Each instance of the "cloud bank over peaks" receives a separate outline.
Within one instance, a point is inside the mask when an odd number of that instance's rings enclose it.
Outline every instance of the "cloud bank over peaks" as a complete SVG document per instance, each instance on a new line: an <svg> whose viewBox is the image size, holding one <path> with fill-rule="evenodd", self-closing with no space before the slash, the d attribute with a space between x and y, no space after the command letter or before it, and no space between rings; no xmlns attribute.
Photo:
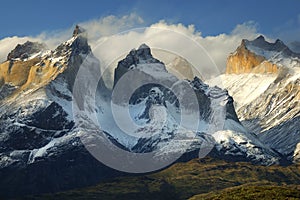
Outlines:
<svg viewBox="0 0 300 200"><path fill-rule="evenodd" d="M143 26L145 23L141 17L134 13L119 17L113 15L80 23L78 24L87 30L89 41L94 53L101 61L102 69L118 60L122 59L131 49L136 48L143 43L148 44L153 50L154 56L166 63L174 59L174 55L180 56L188 60L204 77L208 77L217 72L221 73L225 70L226 58L240 43L242 39L253 39L259 35L256 23L251 21L239 24L233 29L231 33L222 33L218 35L208 36L202 36L201 32L197 30L194 25L185 25L181 23L175 24L171 24L162 20L147 27L137 28ZM47 44L52 50L60 43L66 40L70 37L74 27L73 26L63 30L48 32L44 32L37 36L19 37L15 36L0 40L0 61L3 62L6 58L7 54L19 43L23 43L29 40L43 42Z"/></svg>
<svg viewBox="0 0 300 200"><path fill-rule="evenodd" d="M225 71L226 59L229 53L233 52L244 38L249 39L253 39L259 35L256 28L258 26L253 22L245 22L247 23L237 25L231 33L227 34L223 33L215 36L202 36L201 32L197 31L193 25L186 26L180 23L176 24L169 24L163 20L148 27L132 29L112 36L103 37L94 44L94 54L101 59L102 67L111 65L115 67L117 61L126 56L130 49L137 48L140 44L145 43L149 45L152 49L154 56L166 63L169 63L174 57L165 53L161 54L162 51L185 58L187 60L200 72L195 75L201 74L204 79L221 73ZM157 53L158 50L161 53Z"/></svg>

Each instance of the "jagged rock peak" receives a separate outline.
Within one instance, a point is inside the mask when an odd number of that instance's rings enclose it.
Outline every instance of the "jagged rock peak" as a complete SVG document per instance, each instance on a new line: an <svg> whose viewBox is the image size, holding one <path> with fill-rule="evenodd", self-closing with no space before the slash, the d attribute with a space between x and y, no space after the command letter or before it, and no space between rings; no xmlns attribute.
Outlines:
<svg viewBox="0 0 300 200"><path fill-rule="evenodd" d="M276 39L275 44L283 44L283 43L280 39Z"/></svg>
<svg viewBox="0 0 300 200"><path fill-rule="evenodd" d="M144 43L140 45L138 49L149 49L150 51L150 47L146 44Z"/></svg>
<svg viewBox="0 0 300 200"><path fill-rule="evenodd" d="M150 55L151 54L151 50L149 46L144 43L140 45L138 49L139 50L144 50L149 51Z"/></svg>
<svg viewBox="0 0 300 200"><path fill-rule="evenodd" d="M283 43L284 42L279 39L277 39L274 44L274 48L277 49L282 49L289 48Z"/></svg>
<svg viewBox="0 0 300 200"><path fill-rule="evenodd" d="M150 47L145 44L141 44L138 49L132 49L128 55L127 54L126 58L120 61L119 60L118 66L122 67L129 68L133 65L135 65L145 63L163 63L157 59L153 58Z"/></svg>
<svg viewBox="0 0 300 200"><path fill-rule="evenodd" d="M259 41L266 41L264 36L262 35L260 35L254 40Z"/></svg>
<svg viewBox="0 0 300 200"><path fill-rule="evenodd" d="M86 30L78 25L76 25L74 30L73 33L73 37L75 37L79 35L79 34L86 33Z"/></svg>
<svg viewBox="0 0 300 200"><path fill-rule="evenodd" d="M266 38L262 35L259 36L255 39L251 41L246 39L243 39L243 40L242 44L246 46L250 45L259 46L257 47L265 46L269 44L265 39Z"/></svg>
<svg viewBox="0 0 300 200"><path fill-rule="evenodd" d="M163 72L167 72L164 63L163 63L157 59L152 56L150 47L145 44L141 44L138 49L132 49L126 57L118 62L117 68L115 69L114 80L114 86L120 78L120 77L124 75L127 71L135 69L143 68L144 64L150 64L145 67L150 69L153 68L151 64L155 64L159 64L157 69L162 71Z"/></svg>
<svg viewBox="0 0 300 200"><path fill-rule="evenodd" d="M61 56L66 55L67 52L71 52L73 54L71 55L87 54L91 52L91 49L88 43L87 34L86 30L81 27L77 25L76 26L73 32L73 37L67 41L61 44L56 48L54 52L54 56L57 57Z"/></svg>
<svg viewBox="0 0 300 200"><path fill-rule="evenodd" d="M288 48L288 46L284 44L285 43L278 39L274 42L274 43L266 41L264 36L261 35L255 39L251 41L247 40L243 40L242 43L243 46L244 44L246 48L251 49L251 46L257 47L267 51L271 51L282 52L286 55L291 56L299 56Z"/></svg>
<svg viewBox="0 0 300 200"><path fill-rule="evenodd" d="M135 51L138 58L141 59L145 60L153 58L153 56L152 56L150 47L148 46L144 43L142 45L141 44L137 50L133 50L130 52Z"/></svg>
<svg viewBox="0 0 300 200"><path fill-rule="evenodd" d="M205 91L209 86L202 81L199 77L195 76L193 80L191 81L190 82L191 86L195 89L193 90L200 90Z"/></svg>
<svg viewBox="0 0 300 200"><path fill-rule="evenodd" d="M235 74L244 73L278 73L279 68L282 66L289 67L293 67L300 66L300 54L294 52L287 47L282 41L278 39L274 42L269 42L265 40L264 36L260 35L260 36L253 40L243 39L241 45L228 57L227 62L226 73L237 73Z"/></svg>
<svg viewBox="0 0 300 200"><path fill-rule="evenodd" d="M47 48L46 44L37 42L34 42L28 41L23 44L19 44L8 54L7 59L8 60L19 59L23 60L28 58L33 54L35 54L47 49Z"/></svg>
<svg viewBox="0 0 300 200"><path fill-rule="evenodd" d="M76 38L73 42L71 46L72 48L72 52L76 54L82 53L83 54L87 54L91 52L91 49L88 43L88 41L86 37L82 37L80 34L80 36Z"/></svg>

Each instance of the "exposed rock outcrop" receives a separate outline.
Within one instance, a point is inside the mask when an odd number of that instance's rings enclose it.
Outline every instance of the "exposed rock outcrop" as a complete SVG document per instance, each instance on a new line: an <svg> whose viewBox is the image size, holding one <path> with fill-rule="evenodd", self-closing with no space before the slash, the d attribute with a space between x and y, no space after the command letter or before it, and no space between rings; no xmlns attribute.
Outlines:
<svg viewBox="0 0 300 200"><path fill-rule="evenodd" d="M263 36L259 36L259 37L252 41L246 40L247 39L242 40L241 44L234 53L230 54L227 60L226 73L229 74L255 73L262 74L268 73L272 73L276 74L282 66L300 66L300 54L292 52L282 41L278 39L273 43L267 42Z"/></svg>
<svg viewBox="0 0 300 200"><path fill-rule="evenodd" d="M21 60L28 59L30 56L31 55L35 54L47 49L47 46L44 44L36 42L35 42L28 41L23 44L19 44L8 54L7 59L8 60L19 59Z"/></svg>
<svg viewBox="0 0 300 200"><path fill-rule="evenodd" d="M132 68L133 68L138 65L136 64L154 63L158 63L162 64L162 62L156 59L152 56L150 48L145 44L143 44L136 50L137 49L132 49L128 55L123 60L119 61L116 70L115 68L114 79L114 86L118 81L126 72ZM162 69L166 71L164 65L160 65L165 69Z"/></svg>
<svg viewBox="0 0 300 200"><path fill-rule="evenodd" d="M248 50L245 44L246 42L244 39L241 44L234 53L229 56L227 60L226 73L228 74L233 73L238 74L243 73L247 73L252 72L255 67L262 63L265 59L263 56L256 55L256 54Z"/></svg>

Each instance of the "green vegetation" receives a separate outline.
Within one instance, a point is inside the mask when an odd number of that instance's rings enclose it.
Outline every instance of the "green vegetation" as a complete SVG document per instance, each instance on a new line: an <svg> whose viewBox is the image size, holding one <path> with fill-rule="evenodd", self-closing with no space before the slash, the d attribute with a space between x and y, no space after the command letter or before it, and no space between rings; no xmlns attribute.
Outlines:
<svg viewBox="0 0 300 200"><path fill-rule="evenodd" d="M243 186L239 186L226 189L222 190L219 192L212 192L212 193L196 195L189 199L190 200L250 200L257 199L257 200L261 199L265 200L284 199L300 199L300 187L298 186L253 186L241 185Z"/></svg>
<svg viewBox="0 0 300 200"><path fill-rule="evenodd" d="M208 158L199 160L196 159L186 163L178 163L160 172L149 175L143 175L132 177L128 177L116 178L109 181L103 182L95 186L53 194L48 194L32 197L29 199L124 199L187 199L192 197L192 199L251 199L255 198L260 199L277 199L300 198L300 194L298 185L300 185L300 165L292 165L287 167L279 166L260 166L254 165L244 162L228 162L216 159Z"/></svg>

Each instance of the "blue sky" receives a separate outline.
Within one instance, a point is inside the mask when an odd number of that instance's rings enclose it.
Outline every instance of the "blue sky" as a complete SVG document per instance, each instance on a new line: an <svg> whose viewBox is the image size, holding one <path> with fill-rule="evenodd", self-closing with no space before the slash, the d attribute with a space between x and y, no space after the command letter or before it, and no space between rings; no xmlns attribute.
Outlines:
<svg viewBox="0 0 300 200"><path fill-rule="evenodd" d="M210 35L216 35L222 33L228 33L233 30L236 25L249 21L255 21L258 25L258 30L262 33L275 37L283 37L295 39L300 35L300 0L277 0L279 1L263 0L242 1L234 0L222 0L218 1L214 0L207 1L187 0L186 1L180 0L169 1L157 0L146 1L138 0L110 0L104 1L88 0L82 1L34 0L20 1L12 0L2 2L0 16L0 26L1 24L0 38L17 35L17 36L36 35L42 32L47 32L55 30L62 30L74 25L74 24L111 15L122 16L131 13L135 13L144 19L144 25L149 25L163 19L169 23L182 23L185 25L194 24L197 30L202 32L203 36Z"/></svg>

